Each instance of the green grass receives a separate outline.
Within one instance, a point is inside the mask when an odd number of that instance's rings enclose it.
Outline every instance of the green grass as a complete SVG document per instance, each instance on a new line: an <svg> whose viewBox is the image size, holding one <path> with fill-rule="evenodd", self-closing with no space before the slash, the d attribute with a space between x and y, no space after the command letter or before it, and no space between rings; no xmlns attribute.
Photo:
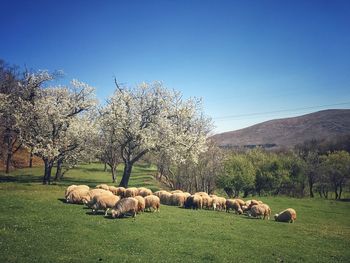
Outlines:
<svg viewBox="0 0 350 263"><path fill-rule="evenodd" d="M62 202L65 187L72 183L85 183L91 186L101 183L111 184L111 176L103 171L103 166L96 164L82 166L69 172L64 180L56 185L44 186L40 184L42 170L37 168L19 170L6 177L0 173L1 180L6 182L0 183L0 262L350 262L350 203L318 199L295 199L283 197L267 197L261 199L270 205L274 213L291 206L297 210L298 218L294 224L278 223L272 220L268 221L252 219L230 213L201 210L195 211L162 205L160 213L143 213L135 218L113 219L105 218L102 214L92 215L81 205L73 205ZM145 185L156 191L159 187L151 175L155 170L151 167L136 166L129 186L138 186Z"/></svg>

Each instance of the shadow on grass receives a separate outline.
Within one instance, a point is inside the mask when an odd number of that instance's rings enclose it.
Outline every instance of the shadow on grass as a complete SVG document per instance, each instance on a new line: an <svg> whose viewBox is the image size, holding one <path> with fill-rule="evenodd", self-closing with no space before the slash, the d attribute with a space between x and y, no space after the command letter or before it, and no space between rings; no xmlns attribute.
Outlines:
<svg viewBox="0 0 350 263"><path fill-rule="evenodd" d="M338 200L338 201L343 202L350 202L350 198L346 198L342 199Z"/></svg>
<svg viewBox="0 0 350 263"><path fill-rule="evenodd" d="M42 177L36 176L29 174L18 175L16 176L12 175L8 175L0 174L0 182L7 182L24 183L33 183L42 182Z"/></svg>
<svg viewBox="0 0 350 263"><path fill-rule="evenodd" d="M57 200L63 203L68 204L66 201L66 199L62 198L58 198Z"/></svg>

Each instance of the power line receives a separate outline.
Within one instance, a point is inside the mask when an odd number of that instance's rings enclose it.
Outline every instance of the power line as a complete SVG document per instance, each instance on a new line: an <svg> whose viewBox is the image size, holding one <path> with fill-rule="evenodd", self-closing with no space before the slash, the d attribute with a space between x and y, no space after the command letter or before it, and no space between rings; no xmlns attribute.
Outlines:
<svg viewBox="0 0 350 263"><path fill-rule="evenodd" d="M256 116L269 114L276 113L290 112L295 111L311 109L326 107L336 106L345 105L350 105L350 102L342 102L344 103L330 104L326 105L322 105L306 107L289 109L280 110L264 112L260 112L245 114L231 115L219 117L215 117L213 118L214 120L229 119L244 117Z"/></svg>

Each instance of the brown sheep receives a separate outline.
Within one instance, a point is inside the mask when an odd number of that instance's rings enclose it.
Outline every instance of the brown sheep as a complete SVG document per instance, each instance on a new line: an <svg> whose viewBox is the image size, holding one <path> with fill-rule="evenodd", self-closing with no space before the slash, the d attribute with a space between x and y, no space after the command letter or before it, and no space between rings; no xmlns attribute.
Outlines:
<svg viewBox="0 0 350 263"><path fill-rule="evenodd" d="M117 187L117 191L116 195L117 195L121 197L125 197L125 195L126 189L123 187Z"/></svg>
<svg viewBox="0 0 350 263"><path fill-rule="evenodd" d="M202 209L202 197L199 195L192 195L188 197L185 202L185 208L199 209Z"/></svg>
<svg viewBox="0 0 350 263"><path fill-rule="evenodd" d="M290 208L287 209L274 216L275 220L275 221L282 222L286 222L293 223L296 219L296 211L294 209Z"/></svg>
<svg viewBox="0 0 350 263"><path fill-rule="evenodd" d="M134 197L137 201L138 199L138 212L137 210L138 214L140 212L144 212L145 208L145 201L144 197L143 197L139 195Z"/></svg>
<svg viewBox="0 0 350 263"><path fill-rule="evenodd" d="M271 210L268 205L264 204L259 204L251 207L250 211L249 216L262 218L265 219L267 217L269 219L271 212Z"/></svg>
<svg viewBox="0 0 350 263"><path fill-rule="evenodd" d="M138 187L138 195L139 195L143 197L150 195L152 195L152 191L151 190L144 187L140 187L139 189Z"/></svg>
<svg viewBox="0 0 350 263"><path fill-rule="evenodd" d="M94 213L99 210L104 210L105 212L105 217L107 214L109 209L114 208L116 204L120 199L120 197L118 196L106 194L102 194L94 197L93 200L95 201L91 208Z"/></svg>
<svg viewBox="0 0 350 263"><path fill-rule="evenodd" d="M83 196L82 201L83 203L89 207L91 207L93 204L93 198L96 196L104 194L109 195L114 195L111 192L103 189L92 189L89 191Z"/></svg>
<svg viewBox="0 0 350 263"><path fill-rule="evenodd" d="M152 193L160 198L161 194L167 191L163 190L160 190L158 191L157 191L154 193Z"/></svg>
<svg viewBox="0 0 350 263"><path fill-rule="evenodd" d="M201 196L202 198L202 207L205 208L210 209L212 207L213 203L213 199L207 195L203 195Z"/></svg>
<svg viewBox="0 0 350 263"><path fill-rule="evenodd" d="M109 186L109 189L107 189L115 195L118 195L118 188L114 186Z"/></svg>
<svg viewBox="0 0 350 263"><path fill-rule="evenodd" d="M183 193L183 191L181 190L174 190L170 192L171 194L178 193Z"/></svg>
<svg viewBox="0 0 350 263"><path fill-rule="evenodd" d="M127 214L131 214L133 218L134 217L135 217L138 210L138 203L137 199L131 197L127 197L129 198L126 198L119 200L112 211L112 217L114 218L118 218L123 216Z"/></svg>
<svg viewBox="0 0 350 263"><path fill-rule="evenodd" d="M134 187L130 187L132 188L127 188L125 192L125 197L134 197L138 195L138 189Z"/></svg>
<svg viewBox="0 0 350 263"><path fill-rule="evenodd" d="M109 186L106 184L100 184L98 185L94 188L99 189L103 189L108 191L109 190Z"/></svg>
<svg viewBox="0 0 350 263"><path fill-rule="evenodd" d="M230 208L231 209L235 211L235 213L242 214L243 212L239 203L236 199L227 199L226 202L226 212L229 212Z"/></svg>
<svg viewBox="0 0 350 263"><path fill-rule="evenodd" d="M172 200L170 200L172 195L171 193L164 191L166 192L161 193L159 199L160 197L161 203L161 204L170 205L170 201Z"/></svg>
<svg viewBox="0 0 350 263"><path fill-rule="evenodd" d="M246 205L245 201L241 199L238 198L234 199L239 203L240 207L241 207L245 205Z"/></svg>
<svg viewBox="0 0 350 263"><path fill-rule="evenodd" d="M84 197L89 191L88 189L80 188L76 188L69 192L69 193L66 199L66 202L69 203L81 204L83 203L83 199Z"/></svg>
<svg viewBox="0 0 350 263"><path fill-rule="evenodd" d="M145 211L147 208L150 212L153 208L153 211L158 211L159 213L160 207L160 201L159 197L158 197L154 195L149 195L144 198L145 200Z"/></svg>
<svg viewBox="0 0 350 263"><path fill-rule="evenodd" d="M185 197L184 193L175 193L170 196L170 204L174 206L176 206L183 207L186 200L186 195Z"/></svg>
<svg viewBox="0 0 350 263"><path fill-rule="evenodd" d="M66 200L70 192L74 190L75 189L85 189L89 190L90 189L89 186L85 185L70 185L65 191L65 198Z"/></svg>

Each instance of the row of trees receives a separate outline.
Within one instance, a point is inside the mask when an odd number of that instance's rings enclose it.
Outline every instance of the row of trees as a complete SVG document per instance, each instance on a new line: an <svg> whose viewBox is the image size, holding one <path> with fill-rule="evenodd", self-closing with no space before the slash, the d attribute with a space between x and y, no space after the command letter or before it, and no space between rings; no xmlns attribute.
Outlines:
<svg viewBox="0 0 350 263"><path fill-rule="evenodd" d="M116 181L116 168L119 163L124 163L124 170L120 185L127 187L132 170L134 164L147 154L152 153L156 156L167 156L173 162L182 163L186 161L196 162L199 154L206 150L206 139L212 122L203 115L200 100L193 98L187 100L183 99L181 93L166 88L159 82L149 84L143 83L134 88L120 87L115 80L116 89L105 105L98 105L93 88L86 84L77 80L72 80L70 85L60 86L52 86L52 80L57 81L61 73L50 73L46 71L32 72L20 72L15 68L0 61L0 122L5 124L0 132L6 145L6 172L8 172L13 154L19 147L26 147L30 153L41 158L45 165L43 180L43 184L50 184L53 166L57 167L55 180L60 180L64 174L63 169L74 165L81 161L97 158L111 167L113 183Z"/></svg>

